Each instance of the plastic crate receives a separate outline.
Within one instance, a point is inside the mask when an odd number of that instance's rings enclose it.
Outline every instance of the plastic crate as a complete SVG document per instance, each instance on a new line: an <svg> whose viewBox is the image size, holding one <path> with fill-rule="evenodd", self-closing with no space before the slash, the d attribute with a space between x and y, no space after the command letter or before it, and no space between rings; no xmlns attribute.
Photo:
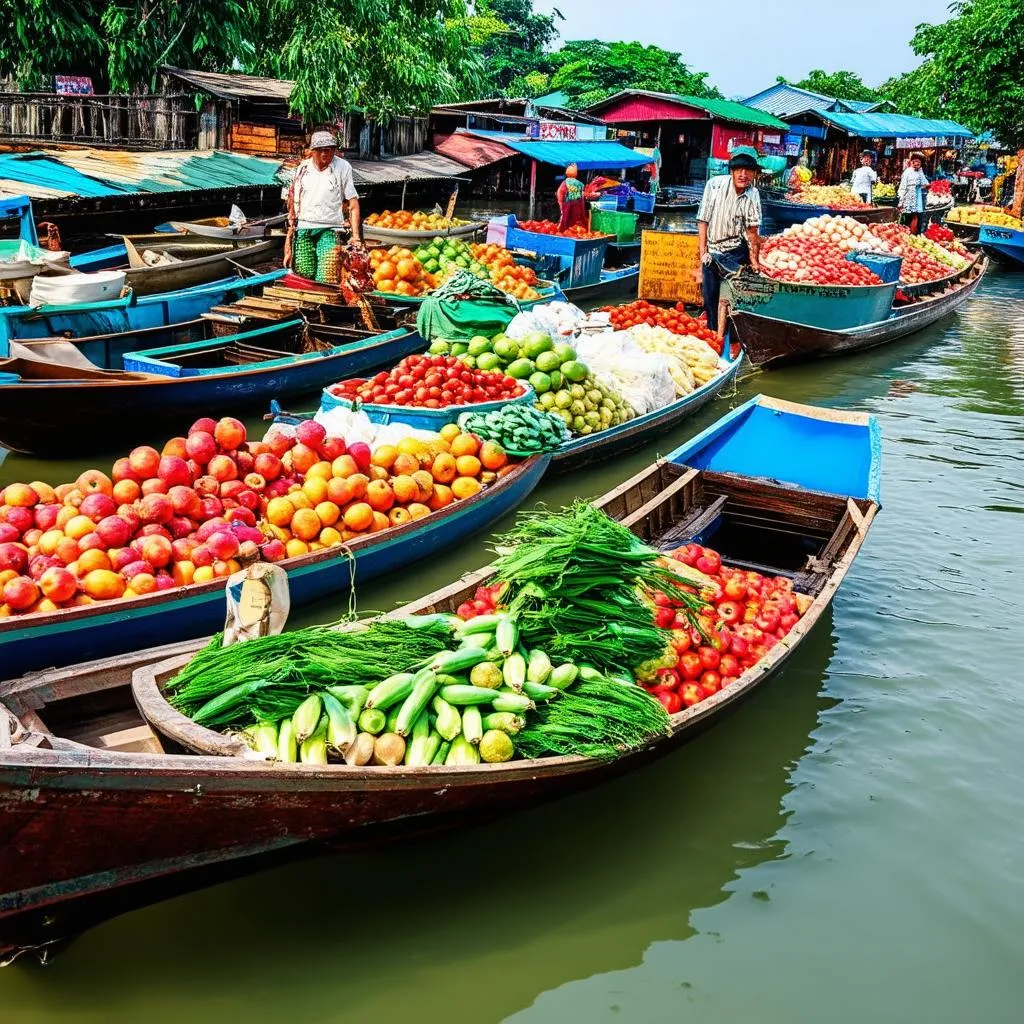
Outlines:
<svg viewBox="0 0 1024 1024"><path fill-rule="evenodd" d="M568 288L598 283L604 260L609 238L582 239L523 231L517 227L510 226L507 231L506 248L530 251L539 255L563 257L562 268L568 270L568 279L559 282Z"/></svg>
<svg viewBox="0 0 1024 1024"><path fill-rule="evenodd" d="M638 217L636 213L620 212L613 212L600 209L592 208L591 219L591 230L615 236L618 242L632 241L635 236Z"/></svg>
<svg viewBox="0 0 1024 1024"><path fill-rule="evenodd" d="M902 263L902 257L887 254L875 253L848 253L847 259L862 265L873 271L885 284L899 282Z"/></svg>
<svg viewBox="0 0 1024 1024"><path fill-rule="evenodd" d="M638 192L634 192L632 196L633 210L638 213L653 213L655 206L655 196L651 194L647 194Z"/></svg>
<svg viewBox="0 0 1024 1024"><path fill-rule="evenodd" d="M446 424L454 422L461 413L478 412L484 413L502 409L506 404L533 402L537 395L527 382L519 381L526 389L523 395L510 399L454 406L438 409L431 409L403 406L353 402L332 394L328 388L323 389L320 410L325 411L340 407L351 410L357 408L368 416L371 422L384 425L393 422L404 423L411 427L438 432Z"/></svg>
<svg viewBox="0 0 1024 1024"><path fill-rule="evenodd" d="M591 204L592 208L604 211L615 212L618 208L617 200L614 198L599 200Z"/></svg>

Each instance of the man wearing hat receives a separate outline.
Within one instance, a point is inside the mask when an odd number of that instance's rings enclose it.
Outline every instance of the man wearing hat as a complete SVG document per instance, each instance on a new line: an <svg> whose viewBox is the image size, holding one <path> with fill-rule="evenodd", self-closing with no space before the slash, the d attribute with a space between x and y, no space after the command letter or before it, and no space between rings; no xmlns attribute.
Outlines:
<svg viewBox="0 0 1024 1024"><path fill-rule="evenodd" d="M351 164L337 156L337 141L330 131L314 131L310 142L311 156L300 163L288 194L288 231L285 250L285 265L294 269L298 275L327 283L337 283L337 253L342 237L348 232L343 205L348 201L352 242L362 246L359 198L354 185Z"/></svg>
<svg viewBox="0 0 1024 1024"><path fill-rule="evenodd" d="M729 174L713 177L707 182L697 215L701 267L694 276L702 285L704 302L709 330L718 331L718 307L722 280L748 262L754 271L759 271L759 256L760 240L758 232L762 217L761 202L758 190L753 185L758 168L756 157L745 148L734 152L729 162Z"/></svg>

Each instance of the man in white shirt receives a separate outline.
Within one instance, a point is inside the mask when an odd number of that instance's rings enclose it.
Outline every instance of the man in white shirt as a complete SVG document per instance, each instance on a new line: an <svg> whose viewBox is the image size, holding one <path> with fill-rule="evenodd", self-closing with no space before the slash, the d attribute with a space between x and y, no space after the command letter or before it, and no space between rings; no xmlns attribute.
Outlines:
<svg viewBox="0 0 1024 1024"><path fill-rule="evenodd" d="M854 195L870 205L872 201L873 187L878 181L878 176L872 165L873 159L872 155L868 150L861 153L861 165L853 172L851 182L851 189Z"/></svg>
<svg viewBox="0 0 1024 1024"><path fill-rule="evenodd" d="M758 168L758 162L750 152L734 153L729 162L729 174L713 177L706 184L697 215L701 267L694 275L701 284L708 329L718 331L718 309L722 280L748 262L756 273L760 271L759 258L760 240L758 232L762 217L760 196L753 184Z"/></svg>
<svg viewBox="0 0 1024 1024"><path fill-rule="evenodd" d="M348 202L352 243L362 246L359 199L353 180L351 164L337 156L337 141L329 131L315 131L310 139L311 156L300 163L288 193L288 232L285 249L285 264L301 276L327 283L337 283L337 251L343 236L348 233L343 203Z"/></svg>

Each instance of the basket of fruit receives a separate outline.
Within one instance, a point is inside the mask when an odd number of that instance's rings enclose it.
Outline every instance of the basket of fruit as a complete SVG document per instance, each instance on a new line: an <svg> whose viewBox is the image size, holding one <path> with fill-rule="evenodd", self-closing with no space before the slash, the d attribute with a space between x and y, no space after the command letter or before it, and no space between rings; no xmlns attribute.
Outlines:
<svg viewBox="0 0 1024 1024"><path fill-rule="evenodd" d="M440 236L469 237L485 230L487 224L477 221L469 221L457 218L448 218L436 213L406 211L402 210L370 214L363 222L363 233L365 238L392 243L415 242Z"/></svg>

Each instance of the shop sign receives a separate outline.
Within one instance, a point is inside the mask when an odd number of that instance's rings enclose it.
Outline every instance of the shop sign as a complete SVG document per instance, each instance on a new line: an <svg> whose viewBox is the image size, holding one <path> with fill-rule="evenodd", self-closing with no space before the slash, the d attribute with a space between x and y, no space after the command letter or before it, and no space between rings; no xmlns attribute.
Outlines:
<svg viewBox="0 0 1024 1024"><path fill-rule="evenodd" d="M697 305L702 303L701 286L694 278L694 273L700 268L698 235L693 233L646 230L642 234L638 293L640 298L673 302L680 301Z"/></svg>

